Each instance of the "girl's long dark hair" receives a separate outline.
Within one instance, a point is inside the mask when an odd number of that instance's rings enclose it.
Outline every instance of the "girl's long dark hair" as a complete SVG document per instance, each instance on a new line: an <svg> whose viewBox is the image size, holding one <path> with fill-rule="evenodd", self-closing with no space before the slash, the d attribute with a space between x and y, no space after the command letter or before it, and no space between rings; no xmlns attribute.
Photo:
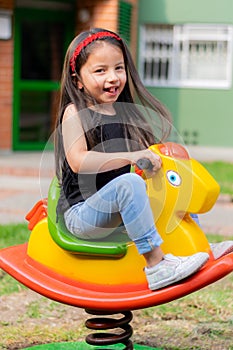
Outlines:
<svg viewBox="0 0 233 350"><path fill-rule="evenodd" d="M97 103L88 93L77 88L77 81L81 81L80 70L87 60L90 54L95 47L97 41L104 40L120 48L124 56L127 79L125 86L117 101L116 108L122 116L122 121L126 130L126 135L135 140L138 140L138 144L141 144L142 148L146 148L155 143L161 142L167 138L170 132L171 124L171 118L169 113L163 104L148 92L141 80L135 66L131 55L127 46L123 40L118 40L113 37L108 37L94 41L82 49L75 62L75 73L71 70L70 60L76 48L84 40L91 35L100 32L107 31L101 28L94 28L89 31L83 32L72 40L65 57L61 81L59 109L56 121L55 138L55 156L56 172L59 182L61 181L62 169L64 166L65 155L62 136L62 120L65 109L69 104L74 104L78 112L87 108L89 106ZM94 129L95 125L85 125L87 141L90 146L95 145L94 135L89 131ZM137 107L137 104L144 106L144 114L141 109ZM108 30L109 33L116 34ZM156 116L156 124L155 121L155 114ZM156 137L154 127L156 130Z"/></svg>

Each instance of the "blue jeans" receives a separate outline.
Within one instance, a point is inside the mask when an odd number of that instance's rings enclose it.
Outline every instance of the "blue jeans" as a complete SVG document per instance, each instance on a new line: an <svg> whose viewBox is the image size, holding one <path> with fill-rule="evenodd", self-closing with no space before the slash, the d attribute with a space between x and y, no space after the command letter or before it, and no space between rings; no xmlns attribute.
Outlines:
<svg viewBox="0 0 233 350"><path fill-rule="evenodd" d="M106 185L85 201L74 205L64 213L64 217L65 223L69 231L76 236L83 239L99 239L106 237L123 223L127 231L129 238L135 243L140 254L144 254L161 245L162 240L156 229L152 212L146 190L146 185L143 179L139 176L133 173L129 173L120 176L111 181Z"/></svg>
<svg viewBox="0 0 233 350"><path fill-rule="evenodd" d="M197 214L190 214L191 217L194 221L195 223L196 221L196 225L197 223L200 227L201 226L200 223L199 218Z"/></svg>

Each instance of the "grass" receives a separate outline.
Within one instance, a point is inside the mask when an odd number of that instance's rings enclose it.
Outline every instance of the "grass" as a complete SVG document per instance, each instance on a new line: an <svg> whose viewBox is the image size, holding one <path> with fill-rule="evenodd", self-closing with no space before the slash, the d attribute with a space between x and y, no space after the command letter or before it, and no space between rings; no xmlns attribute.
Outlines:
<svg viewBox="0 0 233 350"><path fill-rule="evenodd" d="M30 233L27 227L27 224L21 223L23 224L18 224L0 225L0 233L1 231L0 238L0 249L10 246L17 245L25 242L28 241L29 235Z"/></svg>
<svg viewBox="0 0 233 350"><path fill-rule="evenodd" d="M173 301L169 303L140 311L140 322L144 317L146 326L143 326L145 333L153 335L150 341L154 344L156 332L158 336L157 340L159 345L164 349L174 350L197 349L210 349L233 350L232 340L233 334L233 321L232 317L233 303L232 296L233 274L227 276L223 279L201 290L179 299ZM141 334L138 338L136 333L136 340L140 343Z"/></svg>
<svg viewBox="0 0 233 350"><path fill-rule="evenodd" d="M26 224L10 224L8 225L0 225L0 249L10 246L21 244L27 242L29 237L29 231ZM6 294L10 294L16 292L18 292L25 288L25 287L7 274L1 270L0 271L0 296Z"/></svg>
<svg viewBox="0 0 233 350"><path fill-rule="evenodd" d="M202 164L209 172L215 179L219 184L221 188L221 193L224 194L228 194L232 196L233 196L233 164L231 163L221 162L217 161L219 162L202 162Z"/></svg>

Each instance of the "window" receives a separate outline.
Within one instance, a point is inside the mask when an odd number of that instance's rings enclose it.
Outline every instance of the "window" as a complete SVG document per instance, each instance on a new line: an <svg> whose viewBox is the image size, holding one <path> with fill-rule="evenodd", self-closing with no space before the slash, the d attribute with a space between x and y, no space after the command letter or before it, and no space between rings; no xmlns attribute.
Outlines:
<svg viewBox="0 0 233 350"><path fill-rule="evenodd" d="M148 86L170 86L185 87L208 88L230 88L231 84L232 60L232 27L224 25L146 25L141 28L141 41L139 62L140 66L140 72L144 83Z"/></svg>

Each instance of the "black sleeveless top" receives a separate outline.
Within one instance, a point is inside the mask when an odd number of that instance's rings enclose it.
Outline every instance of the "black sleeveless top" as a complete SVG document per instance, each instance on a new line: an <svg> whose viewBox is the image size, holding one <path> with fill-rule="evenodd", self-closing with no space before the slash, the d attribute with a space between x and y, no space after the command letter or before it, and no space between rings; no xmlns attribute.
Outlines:
<svg viewBox="0 0 233 350"><path fill-rule="evenodd" d="M127 165L118 169L94 174L74 173L70 167L66 159L65 159L63 168L61 192L57 207L57 213L58 215L62 214L73 205L78 203L84 201L109 182L120 175L130 172L130 165ZM90 132L95 134L96 143L91 147L86 136L87 146L88 150L93 150L93 151L110 153L117 152L127 152L125 129L118 115L109 116L95 112L89 109L85 116L85 124L96 125ZM91 123L87 123L87 118L92 118ZM83 123L82 117L81 119Z"/></svg>

